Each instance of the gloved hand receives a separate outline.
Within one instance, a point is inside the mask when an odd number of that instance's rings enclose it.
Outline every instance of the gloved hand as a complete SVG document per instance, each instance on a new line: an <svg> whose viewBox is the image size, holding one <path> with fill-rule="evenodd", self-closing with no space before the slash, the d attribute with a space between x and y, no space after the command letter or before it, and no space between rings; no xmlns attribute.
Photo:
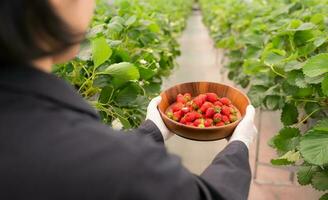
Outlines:
<svg viewBox="0 0 328 200"><path fill-rule="evenodd" d="M155 123L155 124L159 129L165 141L166 140L167 140L174 135L173 133L169 131L169 130L164 123L162 119L159 111L157 107L160 102L161 102L162 98L163 97L159 96L151 100L150 104L148 106L147 110L147 114L146 119L149 120L150 120Z"/></svg>
<svg viewBox="0 0 328 200"><path fill-rule="evenodd" d="M249 145L253 142L256 137L258 133L256 126L254 125L255 109L252 105L249 105L246 110L246 114L245 116L236 128L232 136L231 137L229 142L236 141L240 141L246 144L246 145L249 149Z"/></svg>

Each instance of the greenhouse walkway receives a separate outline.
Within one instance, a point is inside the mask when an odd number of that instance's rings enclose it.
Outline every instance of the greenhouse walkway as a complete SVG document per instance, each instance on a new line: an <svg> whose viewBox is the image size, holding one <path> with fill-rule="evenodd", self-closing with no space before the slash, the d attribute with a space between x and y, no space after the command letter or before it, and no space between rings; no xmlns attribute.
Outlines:
<svg viewBox="0 0 328 200"><path fill-rule="evenodd" d="M170 87L179 83L194 81L208 81L221 82L229 84L234 84L227 79L223 69L222 60L223 62L223 51L214 48L213 42L206 28L202 22L202 17L200 11L194 11L188 22L187 28L179 41L181 45L182 54L178 61L179 67L173 71L172 75L163 81L163 89ZM259 146L258 147L259 151L258 162L265 163L257 166L256 181L252 181L249 200L307 200L318 199L321 195L309 187L301 187L296 184L296 176L287 169L279 168L272 168L270 164L270 159L276 156L274 151L267 145L267 141L279 130L281 125L277 122L280 116L280 113L260 111L256 120L257 125L261 134ZM169 151L181 157L183 164L192 172L199 175L210 163L218 152L220 152L228 143L224 140L212 142L198 142L184 139L178 136L175 136L167 142L167 147ZM250 159L253 175L255 174L255 167L256 143L254 143L250 149Z"/></svg>

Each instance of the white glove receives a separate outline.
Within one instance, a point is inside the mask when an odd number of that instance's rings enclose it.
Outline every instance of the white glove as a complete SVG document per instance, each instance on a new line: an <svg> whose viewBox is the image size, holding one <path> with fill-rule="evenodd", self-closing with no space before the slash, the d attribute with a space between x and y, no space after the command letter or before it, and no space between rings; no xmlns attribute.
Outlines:
<svg viewBox="0 0 328 200"><path fill-rule="evenodd" d="M164 123L162 119L159 111L157 107L160 102L161 102L162 98L163 97L159 96L153 99L152 99L148 106L147 110L147 114L146 119L149 120L150 120L155 123L156 127L157 126L161 133L165 141L166 140L167 140L174 135L173 133L169 131L169 130Z"/></svg>
<svg viewBox="0 0 328 200"><path fill-rule="evenodd" d="M255 109L252 105L249 105L246 110L246 115L236 128L232 136L231 137L229 142L236 141L240 141L244 143L249 149L249 145L253 142L256 137L258 133L256 126L254 125Z"/></svg>

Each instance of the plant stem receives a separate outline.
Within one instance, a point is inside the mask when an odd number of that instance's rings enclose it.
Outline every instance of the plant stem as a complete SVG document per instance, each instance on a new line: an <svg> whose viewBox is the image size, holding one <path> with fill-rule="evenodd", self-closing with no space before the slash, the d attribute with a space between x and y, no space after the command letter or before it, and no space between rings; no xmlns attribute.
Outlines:
<svg viewBox="0 0 328 200"><path fill-rule="evenodd" d="M273 72L279 76L280 76L286 79L287 77L284 75L280 73L275 70L273 65L269 65L269 66Z"/></svg>
<svg viewBox="0 0 328 200"><path fill-rule="evenodd" d="M312 115L321 110L321 108L319 108L313 111L302 120L295 126L299 127L312 116Z"/></svg>

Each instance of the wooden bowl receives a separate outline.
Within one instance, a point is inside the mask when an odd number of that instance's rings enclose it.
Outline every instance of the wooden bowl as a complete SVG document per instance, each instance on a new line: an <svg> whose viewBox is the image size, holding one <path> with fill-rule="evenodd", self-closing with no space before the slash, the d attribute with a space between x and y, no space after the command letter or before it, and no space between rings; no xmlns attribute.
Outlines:
<svg viewBox="0 0 328 200"><path fill-rule="evenodd" d="M233 105L240 111L242 117L246 116L245 115L246 109L250 102L247 96L239 90L233 87L223 84L211 82L192 82L188 83L185 83L174 86L161 93L162 100L158 107L162 118L169 130L182 137L193 140L202 141L208 141L219 140L228 137L232 134L234 130L241 120L240 119L230 124L220 127L201 128L188 126L177 122L167 117L165 113L167 109L170 105L176 101L176 96L180 93L190 93L194 97L200 94L210 92L215 93L221 97L227 97L231 100Z"/></svg>

